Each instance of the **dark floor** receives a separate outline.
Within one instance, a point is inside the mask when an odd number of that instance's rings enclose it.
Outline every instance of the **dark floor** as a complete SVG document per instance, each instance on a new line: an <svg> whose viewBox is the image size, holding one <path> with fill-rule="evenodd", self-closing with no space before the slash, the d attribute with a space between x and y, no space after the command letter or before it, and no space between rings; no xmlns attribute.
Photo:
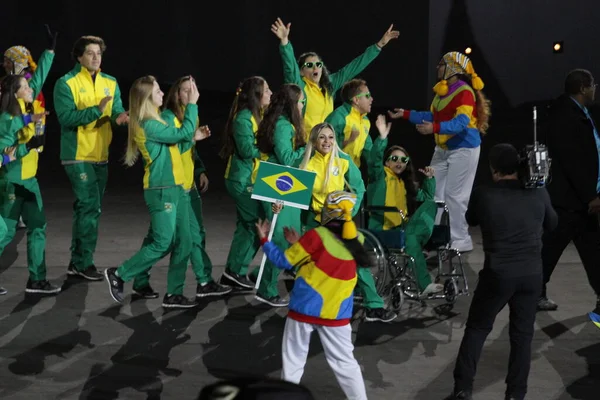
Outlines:
<svg viewBox="0 0 600 400"><path fill-rule="evenodd" d="M238 374L268 374L277 377L281 367L280 352L285 310L276 311L259 306L251 296L240 295L202 304L193 311L163 312L159 300L125 302L121 308L109 296L105 282L88 283L66 278L71 221L71 192L68 188L43 189L48 222L47 262L49 278L56 282L64 282L63 293L56 297L43 298L24 296L24 287L27 279L25 237L19 231L14 247L7 249L1 260L0 282L10 293L0 298L0 399L193 399L203 386L220 378ZM453 362L461 339L470 297L461 297L450 312L438 315L432 306L406 308L393 324L354 322L356 356L362 366L369 399L441 399L451 390ZM548 291L560 307L556 313L538 313L528 399L597 399L600 379L600 331L585 317L595 301L575 250L567 248ZM137 250L147 229L148 219L140 190L113 189L106 194L95 264L102 268L117 265ZM507 314L505 309L498 317L482 356L476 381L476 399L503 399L505 373L509 348ZM212 190L205 197L205 213L209 252L216 266L213 275L220 276L234 226L234 209L231 201L221 190ZM303 381L319 399L339 399L344 398L315 338ZM477 240L475 251L464 256L472 289L483 260L478 232L473 232ZM164 295L167 259L153 268L152 285ZM191 296L196 288L189 270L186 293ZM281 290L285 291L287 282L282 279Z"/></svg>

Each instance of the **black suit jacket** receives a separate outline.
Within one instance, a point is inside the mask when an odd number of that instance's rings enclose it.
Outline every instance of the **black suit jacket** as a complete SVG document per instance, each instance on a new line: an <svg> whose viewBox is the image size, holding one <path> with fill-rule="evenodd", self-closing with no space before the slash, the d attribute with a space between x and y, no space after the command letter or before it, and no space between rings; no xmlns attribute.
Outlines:
<svg viewBox="0 0 600 400"><path fill-rule="evenodd" d="M557 208L574 211L587 211L589 202L598 196L597 190L599 158L592 124L583 111L569 96L563 95L556 100L549 110L550 115L546 129L547 135L547 143L549 154L552 159L551 172L551 181L548 188L552 203ZM594 120L596 127L600 129L599 120Z"/></svg>

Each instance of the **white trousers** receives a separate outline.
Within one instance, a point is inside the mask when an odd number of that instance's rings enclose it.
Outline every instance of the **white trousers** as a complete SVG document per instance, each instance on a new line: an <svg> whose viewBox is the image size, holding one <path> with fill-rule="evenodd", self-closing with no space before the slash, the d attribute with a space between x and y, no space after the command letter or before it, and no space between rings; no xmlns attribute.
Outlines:
<svg viewBox="0 0 600 400"><path fill-rule="evenodd" d="M351 338L351 324L337 327L323 326L306 323L287 318L283 335L282 350L282 356L283 366L281 378L292 383L300 383L307 358L311 334L315 329L318 333L324 350L325 358L333 371L340 386L348 399L353 400L366 400L367 396L361 369L353 354L354 347Z"/></svg>
<svg viewBox="0 0 600 400"><path fill-rule="evenodd" d="M463 251L472 250L473 246L465 217L477 169L481 147L473 148L463 148L452 150L444 150L436 146L430 165L435 169L436 187L435 200L445 201L449 211L452 246Z"/></svg>

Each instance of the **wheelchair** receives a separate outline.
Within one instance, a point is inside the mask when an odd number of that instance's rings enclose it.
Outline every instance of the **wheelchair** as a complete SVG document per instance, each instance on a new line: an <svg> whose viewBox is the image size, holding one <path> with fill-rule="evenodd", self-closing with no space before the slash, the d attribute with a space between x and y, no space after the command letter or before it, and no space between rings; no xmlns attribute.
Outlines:
<svg viewBox="0 0 600 400"><path fill-rule="evenodd" d="M426 295L422 295L419 291L416 278L417 272L414 258L406 253L404 248L388 248L377 238L376 234L364 228L365 213L376 212L391 212L400 213L404 220L403 213L395 207L379 206L366 206L361 209L361 226L359 230L365 238L363 245L369 254L372 261L371 269L375 282L377 292L395 313L400 310L406 300L416 301L424 305L426 300L445 300L450 306L454 304L459 296L469 295L468 281L463 266L460 252L456 249L450 247L451 240L448 208L444 202L436 201L438 209L436 220L430 240L424 247L424 251L435 251L437 260L437 275L433 282L438 283L443 283L444 287L442 292Z"/></svg>

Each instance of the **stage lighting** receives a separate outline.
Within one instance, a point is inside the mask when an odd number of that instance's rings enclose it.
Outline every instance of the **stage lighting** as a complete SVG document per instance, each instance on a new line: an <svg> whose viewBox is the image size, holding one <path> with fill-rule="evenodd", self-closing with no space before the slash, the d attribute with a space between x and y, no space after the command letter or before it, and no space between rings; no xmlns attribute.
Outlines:
<svg viewBox="0 0 600 400"><path fill-rule="evenodd" d="M465 50L465 54L469 55L470 54L472 53L472 49L471 47L467 47Z"/></svg>
<svg viewBox="0 0 600 400"><path fill-rule="evenodd" d="M553 53L562 53L564 48L564 45L562 41L558 41L553 43Z"/></svg>

